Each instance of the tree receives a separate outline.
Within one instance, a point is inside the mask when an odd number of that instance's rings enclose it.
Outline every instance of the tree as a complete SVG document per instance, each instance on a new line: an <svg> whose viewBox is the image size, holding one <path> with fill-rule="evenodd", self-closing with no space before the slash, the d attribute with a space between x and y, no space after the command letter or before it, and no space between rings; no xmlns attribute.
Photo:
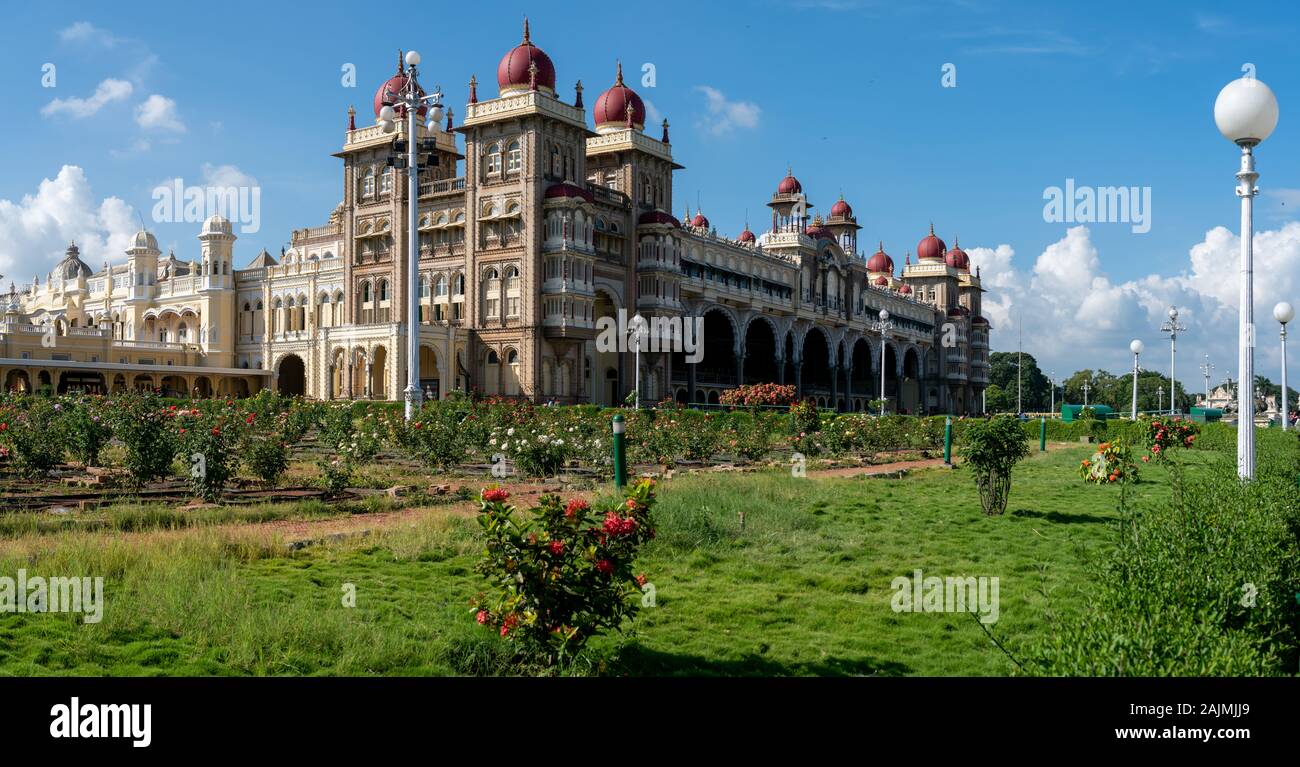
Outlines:
<svg viewBox="0 0 1300 767"><path fill-rule="evenodd" d="M1028 435L1017 418L1005 415L977 422L967 427L963 452L966 464L972 469L979 489L983 509L987 515L998 515L1005 511L1011 487L1011 474L1013 466L1029 454Z"/></svg>
<svg viewBox="0 0 1300 767"><path fill-rule="evenodd" d="M1014 411L1017 397L1017 363L1019 357L1024 369L1020 380L1022 409L1026 411L1045 411L1049 404L1049 385L1046 377L1039 368L1035 358L1029 353L1019 354L1015 352L995 352L990 355L990 390L995 385L1005 392L1009 400L1009 405L1001 410ZM998 411L990 397L989 407L990 411Z"/></svg>

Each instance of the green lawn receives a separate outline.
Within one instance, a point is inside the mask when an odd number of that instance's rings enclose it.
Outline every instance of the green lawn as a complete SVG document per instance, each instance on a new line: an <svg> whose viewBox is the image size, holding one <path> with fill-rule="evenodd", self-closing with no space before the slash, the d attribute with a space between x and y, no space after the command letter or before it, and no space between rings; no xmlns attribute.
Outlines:
<svg viewBox="0 0 1300 767"><path fill-rule="evenodd" d="M721 474L678 478L663 484L655 512L660 535L647 549L640 566L655 586L656 606L642 610L629 633L593 642L592 661L606 674L689 675L1004 675L1015 669L968 614L896 613L891 608L891 581L921 568L927 576L997 576L1000 580L1000 619L992 630L1015 654L1049 630L1048 614L1075 611L1089 598L1089 559L1109 549L1118 489L1084 486L1074 468L1091 450L1081 447L1036 454L1016 469L1008 514L990 519L982 513L972 477L965 471L932 469L900 479L799 479L780 474ZM473 623L468 601L485 583L473 571L479 548L474 520L434 512L413 527L298 551L240 545L215 530L125 538L110 532L44 533L32 557L0 559L0 574L103 575L107 599L102 623L85 625L77 615L0 614L0 674L447 674L500 673L507 645ZM1144 481L1134 489L1139 504L1169 497L1164 470L1144 466ZM1225 459L1218 454L1192 451L1182 457L1193 464ZM344 584L355 585L356 607L343 606Z"/></svg>

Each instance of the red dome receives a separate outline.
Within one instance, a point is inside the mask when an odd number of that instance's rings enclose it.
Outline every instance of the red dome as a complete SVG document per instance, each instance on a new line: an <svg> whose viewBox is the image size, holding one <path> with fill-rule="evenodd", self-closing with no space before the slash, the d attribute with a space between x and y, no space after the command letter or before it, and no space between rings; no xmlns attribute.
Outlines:
<svg viewBox="0 0 1300 767"><path fill-rule="evenodd" d="M398 73L391 77L379 87L374 98L374 112L377 119L383 106L387 105L394 106L399 118L405 118L405 107L394 104L393 95L399 92L407 85L407 75L399 69ZM417 113L422 119L427 113L427 107L421 106ZM419 95L424 96L425 94L422 88L418 88Z"/></svg>
<svg viewBox="0 0 1300 767"><path fill-rule="evenodd" d="M899 288L899 292L905 294L912 294L912 289L909 284L904 284Z"/></svg>
<svg viewBox="0 0 1300 767"><path fill-rule="evenodd" d="M931 224L930 233L918 243L917 250L919 260L939 260L943 259L946 248L945 243L934 234L933 226Z"/></svg>
<svg viewBox="0 0 1300 767"><path fill-rule="evenodd" d="M666 225L674 227L680 227L680 222L672 215L662 211L654 210L656 211L648 211L640 216L638 221L639 225Z"/></svg>
<svg viewBox="0 0 1300 767"><path fill-rule="evenodd" d="M791 171L788 171L786 177L784 177L778 185L777 194L782 195L797 194L802 193L802 187L799 181L793 176Z"/></svg>
<svg viewBox="0 0 1300 767"><path fill-rule="evenodd" d="M805 234L815 240L826 239L833 239L833 236L828 228L819 223L810 226L805 230Z"/></svg>
<svg viewBox="0 0 1300 767"><path fill-rule="evenodd" d="M969 272L970 268L969 256L964 251L962 251L956 241L952 250L947 251L945 261L948 266L963 272Z"/></svg>
<svg viewBox="0 0 1300 767"><path fill-rule="evenodd" d="M893 273L894 265L891 257L884 252L882 243L876 253L872 255L867 264L868 271L873 273L882 272Z"/></svg>
<svg viewBox="0 0 1300 767"><path fill-rule="evenodd" d="M738 241L744 243L752 243L756 241L756 237L754 233L747 228L741 232L738 238Z"/></svg>
<svg viewBox="0 0 1300 767"><path fill-rule="evenodd" d="M608 126L625 127L628 121L627 111L630 104L632 112L632 127L643 131L646 117L645 106L640 96L624 84L620 61L617 72L616 83L598 98L593 111L596 127Z"/></svg>
<svg viewBox="0 0 1300 767"><path fill-rule="evenodd" d="M571 198L583 199L588 202L594 202L594 195L587 190L566 182L551 185L544 194L544 199Z"/></svg>
<svg viewBox="0 0 1300 767"><path fill-rule="evenodd" d="M889 282L888 278L881 276L876 278L874 282L875 286L888 286Z"/></svg>
<svg viewBox="0 0 1300 767"><path fill-rule="evenodd" d="M710 222L697 208L697 212L691 222L691 226L694 227L708 229L710 228Z"/></svg>
<svg viewBox="0 0 1300 767"><path fill-rule="evenodd" d="M528 22L525 18L524 27L524 36L522 42L503 57L498 67L498 81L500 92L504 95L507 91L526 90L530 85L530 66L536 63L536 85L539 89L546 88L554 92L556 81L556 71L549 57L539 48L531 43Z"/></svg>
<svg viewBox="0 0 1300 767"><path fill-rule="evenodd" d="M834 217L842 217L847 218L852 216L853 212L851 207L841 195L840 199L831 207L830 215Z"/></svg>

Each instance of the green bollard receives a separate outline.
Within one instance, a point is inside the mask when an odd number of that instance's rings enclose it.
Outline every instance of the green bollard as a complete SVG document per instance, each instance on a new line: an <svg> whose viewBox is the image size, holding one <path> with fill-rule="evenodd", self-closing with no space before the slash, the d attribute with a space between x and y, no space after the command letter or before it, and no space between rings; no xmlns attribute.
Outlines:
<svg viewBox="0 0 1300 767"><path fill-rule="evenodd" d="M1047 432L1046 425L1046 419L1045 416L1040 419L1040 452L1046 452L1046 436Z"/></svg>
<svg viewBox="0 0 1300 767"><path fill-rule="evenodd" d="M616 414L613 418L612 426L613 430L613 446L614 476L616 487L623 488L627 485L625 455L625 418L620 414Z"/></svg>
<svg viewBox="0 0 1300 767"><path fill-rule="evenodd" d="M944 464L951 466L952 462L952 436L953 430L952 421L952 417L948 416L945 423L944 442Z"/></svg>

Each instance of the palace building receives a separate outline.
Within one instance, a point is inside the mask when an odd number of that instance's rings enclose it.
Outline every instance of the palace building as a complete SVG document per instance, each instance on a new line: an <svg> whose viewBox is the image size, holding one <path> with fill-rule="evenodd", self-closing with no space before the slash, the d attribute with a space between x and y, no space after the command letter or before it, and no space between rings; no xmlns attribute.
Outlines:
<svg viewBox="0 0 1300 767"><path fill-rule="evenodd" d="M266 388L323 399L400 399L406 386L407 242L419 242L420 381L427 396L443 396L455 389L565 403L620 404L633 386L635 354L603 350L596 333L600 318L635 315L703 319L702 356L665 351L639 354L643 401L711 402L738 383L785 382L825 407L863 411L883 386L891 408L908 413L976 413L989 377L989 324L981 313L981 281L957 243L950 248L930 229L899 267L881 244L870 257L859 251L859 222L842 197L822 217L792 172L776 180L769 225L723 238L702 212L672 216L674 159L667 120L647 133L645 104L614 66L612 83L595 101L589 121L580 80L566 99L559 94L553 61L531 39L526 21L522 41L499 61L496 96L480 98L478 79L471 79L461 124L420 126L415 137L436 161L421 172L418 199L410 200L404 171L393 168L396 147L409 139L406 119L385 133L377 114L409 75L402 62L373 98L374 123L360 125L352 108L341 148L342 200L322 225L296 230L278 258L264 250L237 269L233 224L217 215L201 224L197 258L162 257L154 234L141 230L123 263L92 271L73 244L54 271L0 297L0 378L7 390L106 391L145 387L201 396L241 396ZM417 231L407 230L411 204L418 206ZM876 320L887 309L892 323L882 334Z"/></svg>

